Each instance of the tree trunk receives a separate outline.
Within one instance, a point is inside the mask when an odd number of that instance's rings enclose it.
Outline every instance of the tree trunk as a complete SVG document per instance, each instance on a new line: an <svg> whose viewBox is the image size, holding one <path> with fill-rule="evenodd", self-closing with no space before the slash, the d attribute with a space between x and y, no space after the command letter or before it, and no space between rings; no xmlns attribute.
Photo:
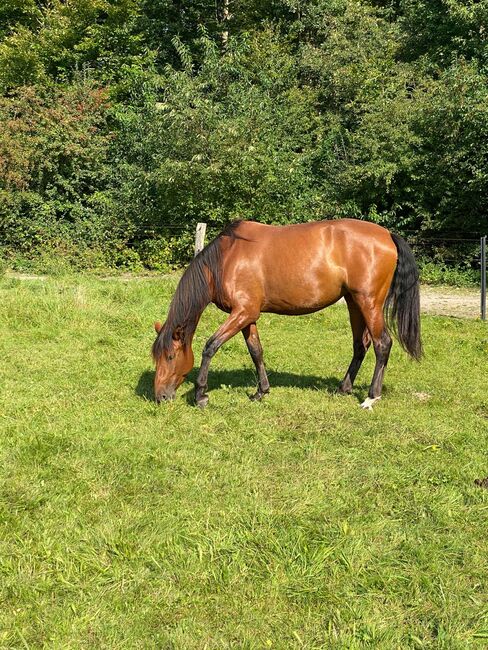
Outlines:
<svg viewBox="0 0 488 650"><path fill-rule="evenodd" d="M222 44L225 50L226 46L227 47L229 35L228 27L228 23L231 17L230 10L229 11L230 0L223 0L222 17L222 30L221 34Z"/></svg>

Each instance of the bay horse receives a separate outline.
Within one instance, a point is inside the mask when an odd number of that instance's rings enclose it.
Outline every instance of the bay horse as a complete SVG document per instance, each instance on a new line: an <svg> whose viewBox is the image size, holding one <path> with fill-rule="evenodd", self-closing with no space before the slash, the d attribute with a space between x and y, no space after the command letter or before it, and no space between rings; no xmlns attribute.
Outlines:
<svg viewBox="0 0 488 650"><path fill-rule="evenodd" d="M194 258L182 276L170 305L166 323L155 322L157 337L151 350L156 364L154 391L156 402L173 399L176 391L193 367L192 339L202 313L211 302L228 314L227 319L206 342L196 383L195 403L202 408L208 403L207 380L211 359L223 344L241 331L258 374L258 390L250 399L259 400L270 391L256 322L262 312L290 315L310 314L331 305L344 296L348 308L353 340L353 358L338 390L342 393L351 393L355 379L369 346L373 344L376 361L368 398L360 405L368 410L381 397L383 377L392 344L389 328L394 330L401 345L413 359L419 360L422 354L420 331L419 276L413 253L404 239L373 223L351 219L341 219L282 226L267 225L250 221L237 221L228 226Z"/></svg>

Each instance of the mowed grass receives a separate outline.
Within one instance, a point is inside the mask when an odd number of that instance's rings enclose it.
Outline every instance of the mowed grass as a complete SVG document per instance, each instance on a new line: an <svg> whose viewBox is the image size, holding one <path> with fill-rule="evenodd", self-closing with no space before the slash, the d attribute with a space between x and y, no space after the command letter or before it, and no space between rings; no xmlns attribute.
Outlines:
<svg viewBox="0 0 488 650"><path fill-rule="evenodd" d="M214 359L210 375L210 405L204 412L192 406L192 384L184 383L175 402L157 407L152 400L152 364L149 354L155 318L163 318L178 279L155 280L50 279L44 282L3 279L0 284L0 434L0 648L152 648L173 649L278 648L487 648L488 640L488 492L473 483L488 474L488 330L482 322L436 317L423 318L425 358L420 365L408 360L397 344L392 351L384 398L370 414L358 408L372 377L373 355L369 352L352 397L333 393L352 356L347 311L341 304L309 317L291 318L263 315L259 323L272 389L262 404L251 403L246 395L254 390L255 372L241 336L229 342ZM205 312L194 341L197 360L205 340L225 317L212 307Z"/></svg>

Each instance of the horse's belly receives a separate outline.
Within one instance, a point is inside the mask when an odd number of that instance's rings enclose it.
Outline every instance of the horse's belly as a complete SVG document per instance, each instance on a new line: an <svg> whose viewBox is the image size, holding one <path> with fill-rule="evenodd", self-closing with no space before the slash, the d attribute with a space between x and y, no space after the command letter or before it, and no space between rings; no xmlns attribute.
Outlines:
<svg viewBox="0 0 488 650"><path fill-rule="evenodd" d="M339 300L341 296L340 296L324 304L314 306L310 305L310 306L297 307L281 305L267 305L260 311L267 313L272 313L282 315L286 315L295 316L309 314L323 309L333 304Z"/></svg>
<svg viewBox="0 0 488 650"><path fill-rule="evenodd" d="M310 313L320 310L336 302L343 296L342 283L333 281L330 277L328 282L324 282L320 277L315 282L305 281L283 283L281 287L268 286L265 295L265 300L261 310L265 312L275 313L285 315L298 315Z"/></svg>

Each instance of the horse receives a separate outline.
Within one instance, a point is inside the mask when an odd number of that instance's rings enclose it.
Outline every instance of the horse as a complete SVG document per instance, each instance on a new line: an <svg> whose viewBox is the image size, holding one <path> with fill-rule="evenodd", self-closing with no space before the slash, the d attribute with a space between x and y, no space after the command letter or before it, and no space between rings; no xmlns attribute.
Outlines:
<svg viewBox="0 0 488 650"><path fill-rule="evenodd" d="M280 226L240 220L229 225L196 256L182 275L171 303L165 323L155 322L156 336L151 352L155 362L154 395L157 403L172 399L194 364L192 340L202 312L211 302L228 315L227 319L205 343L195 387L195 402L203 408L208 404L207 381L211 360L222 345L241 331L258 375L258 388L250 399L260 401L270 390L257 325L261 312L285 315L301 315L319 311L344 298L348 308L353 341L353 358L337 391L349 394L366 353L372 342L376 361L368 396L360 406L370 410L381 397L384 373L392 345L391 330L403 348L414 360L420 360L422 353L420 326L419 275L413 252L403 238L374 223L352 219L339 219Z"/></svg>

